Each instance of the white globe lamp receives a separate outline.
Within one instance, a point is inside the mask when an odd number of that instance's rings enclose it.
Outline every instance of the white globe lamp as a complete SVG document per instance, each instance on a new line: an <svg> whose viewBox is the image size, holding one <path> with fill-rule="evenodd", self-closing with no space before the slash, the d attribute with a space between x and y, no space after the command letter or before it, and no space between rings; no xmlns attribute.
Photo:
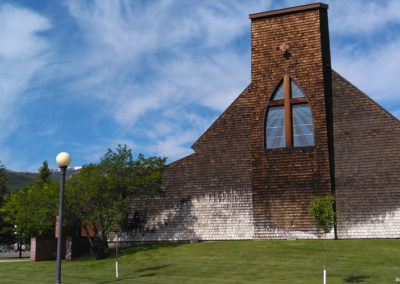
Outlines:
<svg viewBox="0 0 400 284"><path fill-rule="evenodd" d="M60 152L56 157L56 161L59 166L62 167L68 167L68 166L71 162L71 156L66 152Z"/></svg>

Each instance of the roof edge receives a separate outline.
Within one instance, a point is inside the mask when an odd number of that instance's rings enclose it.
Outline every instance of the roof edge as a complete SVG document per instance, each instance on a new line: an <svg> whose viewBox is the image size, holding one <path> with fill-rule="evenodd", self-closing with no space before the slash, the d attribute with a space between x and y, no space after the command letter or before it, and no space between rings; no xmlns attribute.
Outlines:
<svg viewBox="0 0 400 284"><path fill-rule="evenodd" d="M252 14L249 15L249 18L253 20L254 19L263 18L281 15L286 14L293 13L310 10L319 9L328 9L329 5L328 5L324 3L313 3L315 4L310 4L306 5L298 6L287 8L258 13Z"/></svg>
<svg viewBox="0 0 400 284"><path fill-rule="evenodd" d="M380 105L381 104L377 102L365 93L352 83L333 69L331 69L331 72L334 73L343 80L347 82L348 84L357 90L362 94L370 101L377 106L382 110L388 115L396 120L400 123L400 119L399 119L393 114L384 107Z"/></svg>
<svg viewBox="0 0 400 284"><path fill-rule="evenodd" d="M217 123L217 121L221 119L228 110L231 107L236 103L243 94L249 90L252 83L249 83L248 85L235 99L217 118L215 120L202 134L192 145L191 148L195 153L197 153L196 149L198 144L209 131L211 131L212 127Z"/></svg>

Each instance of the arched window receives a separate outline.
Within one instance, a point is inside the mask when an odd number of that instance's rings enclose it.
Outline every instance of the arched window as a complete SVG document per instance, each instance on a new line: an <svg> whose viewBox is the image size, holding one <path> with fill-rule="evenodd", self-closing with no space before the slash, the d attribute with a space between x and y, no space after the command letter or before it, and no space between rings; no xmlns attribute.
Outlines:
<svg viewBox="0 0 400 284"><path fill-rule="evenodd" d="M272 95L267 108L266 131L266 149L276 148L309 146L314 145L313 123L311 111L306 97L298 85L288 75L284 75L284 77Z"/></svg>

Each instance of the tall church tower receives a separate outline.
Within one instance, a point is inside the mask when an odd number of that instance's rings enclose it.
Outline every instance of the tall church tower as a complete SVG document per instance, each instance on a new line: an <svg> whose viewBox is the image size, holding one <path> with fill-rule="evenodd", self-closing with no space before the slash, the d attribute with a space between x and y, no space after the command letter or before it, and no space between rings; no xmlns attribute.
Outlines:
<svg viewBox="0 0 400 284"><path fill-rule="evenodd" d="M331 101L332 96L327 5L319 3L309 5L255 14L250 15L252 38L252 55L251 88L253 103L252 134L251 138L253 211L255 238L307 238L316 232L315 222L308 214L307 209L313 196L331 194L334 190L332 133L331 124Z"/></svg>

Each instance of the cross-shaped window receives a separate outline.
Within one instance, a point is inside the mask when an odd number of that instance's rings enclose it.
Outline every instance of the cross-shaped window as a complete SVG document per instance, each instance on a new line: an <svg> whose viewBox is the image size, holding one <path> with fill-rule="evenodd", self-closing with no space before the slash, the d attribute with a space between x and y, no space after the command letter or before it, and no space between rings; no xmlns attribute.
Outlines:
<svg viewBox="0 0 400 284"><path fill-rule="evenodd" d="M272 95L267 107L266 132L266 149L274 148L293 147L310 146L314 145L314 138L312 114L306 96L294 80L287 75L284 75L284 77Z"/></svg>

